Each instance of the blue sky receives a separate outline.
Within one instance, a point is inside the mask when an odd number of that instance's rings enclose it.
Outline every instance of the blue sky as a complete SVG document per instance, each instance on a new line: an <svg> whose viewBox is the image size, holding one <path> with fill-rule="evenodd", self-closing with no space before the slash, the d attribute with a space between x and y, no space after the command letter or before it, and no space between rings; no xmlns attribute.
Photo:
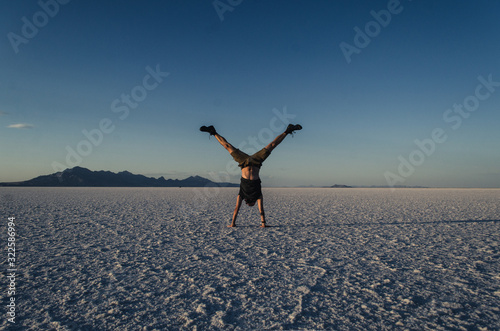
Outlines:
<svg viewBox="0 0 500 331"><path fill-rule="evenodd" d="M305 129L284 141L266 161L261 171L264 186L332 185L412 185L450 187L500 187L500 68L500 3L492 1L298 1L227 0L213 1L39 1L2 2L0 14L0 181L19 181L77 165L94 170L129 171L150 176L182 179L192 175L239 182L231 156L213 139L197 130L202 125L213 124L228 141L241 148L264 147L289 122L302 124Z"/></svg>

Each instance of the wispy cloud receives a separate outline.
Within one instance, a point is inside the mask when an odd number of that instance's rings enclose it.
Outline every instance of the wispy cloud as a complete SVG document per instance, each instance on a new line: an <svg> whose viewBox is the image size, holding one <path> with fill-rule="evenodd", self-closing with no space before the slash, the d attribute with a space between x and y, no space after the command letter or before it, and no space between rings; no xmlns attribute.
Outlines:
<svg viewBox="0 0 500 331"><path fill-rule="evenodd" d="M29 129L34 128L34 125L25 123L20 123L16 124L12 124L8 126L7 127L7 128L22 129Z"/></svg>
<svg viewBox="0 0 500 331"><path fill-rule="evenodd" d="M0 111L0 116L4 115L8 115L9 113L8 112Z"/></svg>

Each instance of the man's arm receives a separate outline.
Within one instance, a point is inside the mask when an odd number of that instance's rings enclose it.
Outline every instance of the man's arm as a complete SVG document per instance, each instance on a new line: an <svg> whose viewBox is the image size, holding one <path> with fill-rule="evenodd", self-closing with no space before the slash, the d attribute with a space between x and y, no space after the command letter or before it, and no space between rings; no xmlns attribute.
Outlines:
<svg viewBox="0 0 500 331"><path fill-rule="evenodd" d="M261 227L266 227L265 214L263 204L263 199L261 196L261 198L257 200L259 210L261 217Z"/></svg>
<svg viewBox="0 0 500 331"><path fill-rule="evenodd" d="M232 222L228 227L235 227L236 225L235 221L236 223L237 216L243 200L241 196L238 193L237 199L236 206L233 213Z"/></svg>

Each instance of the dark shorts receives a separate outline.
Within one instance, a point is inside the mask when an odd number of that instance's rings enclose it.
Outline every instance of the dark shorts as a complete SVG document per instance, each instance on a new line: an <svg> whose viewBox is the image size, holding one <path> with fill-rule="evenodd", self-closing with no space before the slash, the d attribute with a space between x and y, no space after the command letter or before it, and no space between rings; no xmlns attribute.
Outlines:
<svg viewBox="0 0 500 331"><path fill-rule="evenodd" d="M241 178L239 195L245 200L247 204L251 204L255 203L258 199L262 198L261 182L260 179L255 180L251 180L243 178Z"/></svg>
<svg viewBox="0 0 500 331"><path fill-rule="evenodd" d="M269 156L271 152L265 148L250 156L238 149L231 153L231 155L236 162L238 163L240 168L244 168L250 166L254 166L260 168L264 160Z"/></svg>

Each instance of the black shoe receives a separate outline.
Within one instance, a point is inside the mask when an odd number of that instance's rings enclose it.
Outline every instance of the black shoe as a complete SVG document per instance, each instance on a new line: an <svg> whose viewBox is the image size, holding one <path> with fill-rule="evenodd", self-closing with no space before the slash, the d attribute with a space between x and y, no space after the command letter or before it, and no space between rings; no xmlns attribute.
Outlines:
<svg viewBox="0 0 500 331"><path fill-rule="evenodd" d="M302 128L302 126L297 124L298 125L289 124L285 132L285 133L289 134L293 134L295 130L301 130Z"/></svg>
<svg viewBox="0 0 500 331"><path fill-rule="evenodd" d="M215 135L216 133L216 132L215 128L211 125L212 126L202 126L200 129L200 131L204 132L208 132L211 135Z"/></svg>

